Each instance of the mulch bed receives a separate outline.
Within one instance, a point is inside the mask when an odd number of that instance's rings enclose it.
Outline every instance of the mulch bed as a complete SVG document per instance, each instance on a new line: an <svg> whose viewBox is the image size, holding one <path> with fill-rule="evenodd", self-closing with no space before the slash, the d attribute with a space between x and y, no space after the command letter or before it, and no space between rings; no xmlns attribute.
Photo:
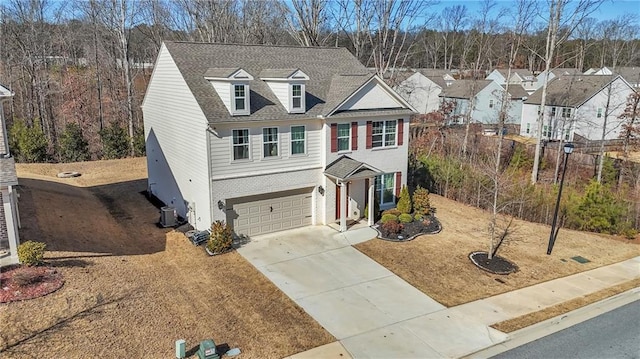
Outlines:
<svg viewBox="0 0 640 359"><path fill-rule="evenodd" d="M0 303L6 303L37 298L51 293L59 289L64 283L62 274L54 268L43 266L30 267L24 266L17 265L3 268L0 274Z"/></svg>
<svg viewBox="0 0 640 359"><path fill-rule="evenodd" d="M399 234L392 235L385 233L382 229L382 224L379 222L372 227L378 231L378 238L389 241L402 242L413 240L415 238L420 235L439 233L442 228L440 223L433 214L426 217L427 221L415 221L403 224L403 229Z"/></svg>
<svg viewBox="0 0 640 359"><path fill-rule="evenodd" d="M494 255L490 261L488 258L488 252L473 252L469 254L470 260L478 267L483 270L487 271L494 274L505 275L516 272L518 269L517 265L510 261L502 257Z"/></svg>

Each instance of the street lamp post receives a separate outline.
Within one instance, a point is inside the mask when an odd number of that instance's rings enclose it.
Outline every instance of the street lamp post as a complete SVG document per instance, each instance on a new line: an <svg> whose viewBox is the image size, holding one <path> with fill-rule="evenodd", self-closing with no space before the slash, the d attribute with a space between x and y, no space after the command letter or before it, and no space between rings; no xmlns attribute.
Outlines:
<svg viewBox="0 0 640 359"><path fill-rule="evenodd" d="M556 230L556 225L561 196L566 172L568 165L568 158L575 146L571 143L566 143L563 148L565 153L564 166L561 179L558 196L557 198L551 230L548 247L547 256L551 254L557 234L560 229Z"/></svg>

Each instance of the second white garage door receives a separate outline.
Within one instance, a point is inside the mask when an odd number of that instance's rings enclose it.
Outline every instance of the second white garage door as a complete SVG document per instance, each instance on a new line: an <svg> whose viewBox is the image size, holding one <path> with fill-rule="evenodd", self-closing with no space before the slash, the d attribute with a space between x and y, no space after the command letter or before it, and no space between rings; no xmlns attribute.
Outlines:
<svg viewBox="0 0 640 359"><path fill-rule="evenodd" d="M275 193L245 198L232 205L230 216L233 224L234 230L238 236L242 234L252 236L305 226L312 224L312 189L303 189L301 190Z"/></svg>

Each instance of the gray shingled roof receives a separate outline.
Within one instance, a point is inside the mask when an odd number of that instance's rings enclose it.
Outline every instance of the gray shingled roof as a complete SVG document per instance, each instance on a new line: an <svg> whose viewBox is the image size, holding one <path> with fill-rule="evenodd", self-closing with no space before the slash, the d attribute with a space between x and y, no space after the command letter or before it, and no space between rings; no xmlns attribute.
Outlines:
<svg viewBox="0 0 640 359"><path fill-rule="evenodd" d="M442 88L446 88L447 86L446 82L442 76L424 76L426 77L430 80L435 83Z"/></svg>
<svg viewBox="0 0 640 359"><path fill-rule="evenodd" d="M329 164L325 169L324 174L342 180L356 178L369 178L381 174L381 172L363 162L357 161L347 156L342 156Z"/></svg>
<svg viewBox="0 0 640 359"><path fill-rule="evenodd" d="M640 83L640 67L619 67L615 69L615 73L616 73L622 76L625 80L631 84L636 84Z"/></svg>
<svg viewBox="0 0 640 359"><path fill-rule="evenodd" d="M301 119L313 118L326 114L341 102L337 97L342 96L342 100L356 90L371 76L363 65L345 48L294 47L280 46L239 45L181 42L164 42L167 48L209 122L224 122ZM254 76L254 80L249 82L250 90L251 116L231 116L213 87L203 77L209 68L241 68ZM256 76L266 69L295 69L299 69L309 76L306 86L306 114L289 114L265 82ZM367 75L350 77L338 75L359 75Z"/></svg>
<svg viewBox="0 0 640 359"><path fill-rule="evenodd" d="M527 98L529 95L525 89L520 85L516 84L509 84L509 88L508 91L511 96L512 99L518 99ZM502 87L506 89L506 85L501 85Z"/></svg>
<svg viewBox="0 0 640 359"><path fill-rule="evenodd" d="M420 68L415 70L419 72L422 74L426 77L439 77L444 78L445 75L449 75L453 77L453 75L451 71L442 69Z"/></svg>
<svg viewBox="0 0 640 359"><path fill-rule="evenodd" d="M487 86L493 82L492 80L457 80L447 87L444 87L439 97L455 98L468 99L476 95L481 91ZM472 93L472 89L474 86L473 81L476 81L474 94Z"/></svg>
<svg viewBox="0 0 640 359"><path fill-rule="evenodd" d="M549 70L556 76L569 75L574 75L581 74L581 71L575 68L557 68Z"/></svg>
<svg viewBox="0 0 640 359"><path fill-rule="evenodd" d="M292 75L292 74L298 70L297 68L293 68L289 69L265 69L260 72L259 77L262 78L287 78Z"/></svg>
<svg viewBox="0 0 640 359"><path fill-rule="evenodd" d="M208 68L205 72L203 76L205 77L218 78L227 78L240 69L236 67L234 68Z"/></svg>
<svg viewBox="0 0 640 359"><path fill-rule="evenodd" d="M549 82L547 90L546 105L552 106L576 107L582 104L614 80L619 75L566 75L556 78ZM540 88L529 97L525 102L527 104L541 104L542 88Z"/></svg>
<svg viewBox="0 0 640 359"><path fill-rule="evenodd" d="M5 158L0 156L0 187L4 187L12 185L17 185L18 183L14 159L13 157Z"/></svg>

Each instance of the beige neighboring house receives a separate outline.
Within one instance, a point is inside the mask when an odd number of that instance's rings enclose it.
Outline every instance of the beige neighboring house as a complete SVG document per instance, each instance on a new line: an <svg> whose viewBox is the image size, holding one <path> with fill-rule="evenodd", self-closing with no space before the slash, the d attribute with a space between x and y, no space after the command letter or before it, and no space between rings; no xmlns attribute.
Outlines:
<svg viewBox="0 0 640 359"><path fill-rule="evenodd" d="M6 125L4 118L3 103L10 100L14 96L13 92L0 84L0 202L3 204L0 207L0 266L18 263L17 248L19 241L18 229L20 224L19 220L16 189L15 189L18 184L14 160L9 151L8 139Z"/></svg>

